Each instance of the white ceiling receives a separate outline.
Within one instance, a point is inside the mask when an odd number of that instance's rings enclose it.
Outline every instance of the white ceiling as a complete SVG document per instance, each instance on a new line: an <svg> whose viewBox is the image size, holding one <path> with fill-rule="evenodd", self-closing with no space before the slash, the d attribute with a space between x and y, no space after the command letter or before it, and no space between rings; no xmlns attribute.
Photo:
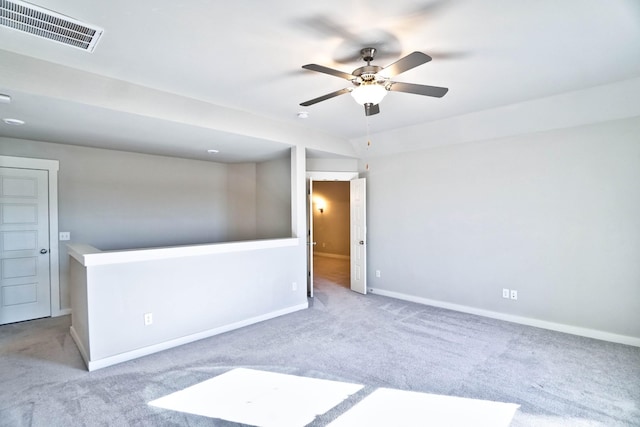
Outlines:
<svg viewBox="0 0 640 427"><path fill-rule="evenodd" d="M13 137L230 162L259 160L282 154L298 137L280 135L293 128L295 135L314 135L315 141L347 142L363 136L625 80L640 77L640 3L636 0L545 0L357 1L331 0L308 2L289 0L219 2L202 0L113 0L106 2L82 0L35 0L35 4L106 29L93 54L0 26L0 92L13 96L12 104L0 104L0 116L26 120L26 126L14 127L0 123L0 135ZM434 60L398 76L393 80L448 87L450 92L442 99L392 92L381 102L381 114L365 118L363 109L347 94L303 109L299 103L350 85L344 79L300 69L303 64L316 63L349 72L363 64L360 60L343 61L367 45L379 47L380 53L374 64L384 66L413 51L420 50L432 56ZM309 111L310 118L302 121L295 116L300 111ZM207 148L221 149L217 157L206 155ZM356 152L346 148L340 154Z"/></svg>

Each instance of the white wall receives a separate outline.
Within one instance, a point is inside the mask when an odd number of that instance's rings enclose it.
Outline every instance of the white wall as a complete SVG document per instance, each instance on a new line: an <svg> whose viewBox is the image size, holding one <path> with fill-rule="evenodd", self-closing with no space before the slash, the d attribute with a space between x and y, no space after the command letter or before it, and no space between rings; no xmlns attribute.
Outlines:
<svg viewBox="0 0 640 427"><path fill-rule="evenodd" d="M497 313L501 313L640 339L640 138L640 118L636 118L481 142L454 145L370 159L368 206L369 234L369 286L401 295ZM517 302L501 298L501 288L517 289L520 295ZM380 279L372 273L381 270Z"/></svg>
<svg viewBox="0 0 640 427"><path fill-rule="evenodd" d="M306 243L296 238L228 243L148 250L116 252L101 252L95 248L81 245L70 245L72 280L71 286L73 307L71 332L90 370L96 369L218 334L236 328L306 308L308 305L304 286L293 288L292 283L302 283L305 279L304 271L291 266L291 260L304 253ZM151 312L153 324L145 325L143 316Z"/></svg>

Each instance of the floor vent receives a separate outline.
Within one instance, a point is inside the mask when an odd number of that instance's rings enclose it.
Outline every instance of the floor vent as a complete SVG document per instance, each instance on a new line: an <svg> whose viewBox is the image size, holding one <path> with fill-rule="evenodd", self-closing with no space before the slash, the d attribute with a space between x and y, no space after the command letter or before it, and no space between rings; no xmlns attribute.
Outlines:
<svg viewBox="0 0 640 427"><path fill-rule="evenodd" d="M92 53L97 43L105 30L76 20L52 11L18 0L0 0L0 25L31 34L39 37L48 39L84 50Z"/></svg>

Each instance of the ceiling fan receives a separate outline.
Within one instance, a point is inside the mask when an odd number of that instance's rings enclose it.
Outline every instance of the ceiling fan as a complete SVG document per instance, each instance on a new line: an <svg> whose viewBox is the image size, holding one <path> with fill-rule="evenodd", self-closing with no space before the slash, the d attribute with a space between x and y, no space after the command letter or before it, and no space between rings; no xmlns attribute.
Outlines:
<svg viewBox="0 0 640 427"><path fill-rule="evenodd" d="M448 88L391 81L391 78L411 69L430 61L431 57L421 52L416 51L385 67L371 65L376 53L376 48L367 47L361 50L362 59L368 64L354 70L351 74L316 64L309 64L302 66L302 68L327 74L342 78L350 81L354 87L348 87L313 99L299 104L303 106L309 106L346 93L351 93L357 103L363 105L367 116L380 113L379 104L388 91L402 92L435 97L442 97L447 93Z"/></svg>

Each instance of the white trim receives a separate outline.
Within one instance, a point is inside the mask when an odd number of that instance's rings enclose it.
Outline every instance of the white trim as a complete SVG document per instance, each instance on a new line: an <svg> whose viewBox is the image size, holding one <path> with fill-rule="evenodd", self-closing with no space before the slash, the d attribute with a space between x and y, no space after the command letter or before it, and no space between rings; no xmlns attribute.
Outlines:
<svg viewBox="0 0 640 427"><path fill-rule="evenodd" d="M89 371L92 371L152 354L161 351L217 335L277 317L309 308L307 301L305 303L268 313L216 328L178 338L157 344L119 354L94 361L89 360L81 344L81 341L73 329L71 327L71 335L78 346Z"/></svg>
<svg viewBox="0 0 640 427"><path fill-rule="evenodd" d="M5 156L0 156L0 167L19 168L25 169L44 170L48 172L49 215L49 236L50 268L50 304L51 316L55 317L67 314L67 309L61 309L59 271L59 252L58 229L58 180L59 160L40 159Z"/></svg>
<svg viewBox="0 0 640 427"><path fill-rule="evenodd" d="M360 177L358 172L322 171L306 171L306 188L308 189L312 187L311 181L341 181L348 182ZM307 277L311 278L308 285L308 294L310 297L314 297L312 266L313 260L313 256L316 252L311 244L307 246ZM310 211L307 210L308 206L305 205L306 218L307 226L305 232L306 237L311 231L313 224L313 216Z"/></svg>
<svg viewBox="0 0 640 427"><path fill-rule="evenodd" d="M342 172L320 171L306 171L306 178L315 181L350 181L359 177L358 172Z"/></svg>
<svg viewBox="0 0 640 427"><path fill-rule="evenodd" d="M306 243L306 222L306 203L307 199L306 194L306 182L304 179L304 175L306 168L306 149L300 146L296 147L291 147L291 232L293 237L304 238L304 243Z"/></svg>
<svg viewBox="0 0 640 427"><path fill-rule="evenodd" d="M350 260L350 256L348 255L344 255L328 253L322 252L314 251L314 255L327 258L341 259L346 260Z"/></svg>
<svg viewBox="0 0 640 427"><path fill-rule="evenodd" d="M466 306L434 300L419 297L376 288L369 288L370 292L380 295L421 304L452 310L520 324L591 338L600 340L640 347L640 338L622 335L591 329L530 318L513 315Z"/></svg>
<svg viewBox="0 0 640 427"><path fill-rule="evenodd" d="M285 239L277 239L221 243L202 245L196 245L143 249L136 249L117 251L107 251L103 252L91 246L82 244L67 244L69 255L85 266L107 265L183 257L198 256L214 254L256 250L295 246L298 245L299 238L287 238Z"/></svg>

